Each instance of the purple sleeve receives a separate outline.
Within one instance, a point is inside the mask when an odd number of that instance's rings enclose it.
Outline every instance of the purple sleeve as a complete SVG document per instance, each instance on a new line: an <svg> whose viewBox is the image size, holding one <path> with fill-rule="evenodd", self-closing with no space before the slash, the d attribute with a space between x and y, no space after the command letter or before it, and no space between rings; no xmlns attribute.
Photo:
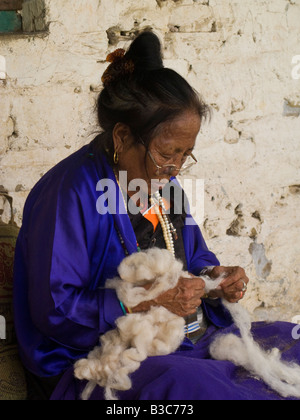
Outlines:
<svg viewBox="0 0 300 420"><path fill-rule="evenodd" d="M188 270L195 275L199 275L202 269L208 266L217 266L221 265L214 253L209 250L206 244L199 227L194 223L185 225L183 231L183 235L185 251L188 265Z"/></svg>
<svg viewBox="0 0 300 420"><path fill-rule="evenodd" d="M51 195L35 203L30 213L30 222L27 230L28 256L27 260L29 305L32 320L35 326L42 334L67 347L83 350L93 346L99 341L99 335L115 327L115 320L123 314L115 291L90 286L97 283L97 279L91 280L91 258L100 263L105 251L105 238L102 248L91 256L91 250L94 246L96 234L105 237L107 226L101 227L101 221L98 217L91 220L91 214L96 213L85 197L78 197L78 193L70 188L60 192L57 197Z"/></svg>

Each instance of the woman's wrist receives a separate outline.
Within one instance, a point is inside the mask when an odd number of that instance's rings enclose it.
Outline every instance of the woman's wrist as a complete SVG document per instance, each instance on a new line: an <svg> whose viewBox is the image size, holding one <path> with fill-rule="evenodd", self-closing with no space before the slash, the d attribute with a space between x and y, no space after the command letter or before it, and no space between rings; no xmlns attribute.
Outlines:
<svg viewBox="0 0 300 420"><path fill-rule="evenodd" d="M124 315L126 315L132 313L132 312L131 308L128 307L124 305L124 303L120 301L120 305L122 309Z"/></svg>

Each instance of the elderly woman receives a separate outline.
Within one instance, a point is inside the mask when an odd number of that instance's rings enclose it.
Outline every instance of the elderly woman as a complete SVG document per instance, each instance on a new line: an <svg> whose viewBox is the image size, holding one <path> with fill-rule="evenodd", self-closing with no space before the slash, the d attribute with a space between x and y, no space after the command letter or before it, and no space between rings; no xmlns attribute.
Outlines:
<svg viewBox="0 0 300 420"><path fill-rule="evenodd" d="M111 63L102 78L104 86L98 100L98 116L102 132L92 142L57 165L43 177L33 189L25 205L23 223L16 248L15 269L15 321L21 356L31 385L35 385L42 399L79 399L84 384L73 377L73 364L97 345L100 336L115 328L115 321L127 311L119 300L114 290L105 288L106 280L116 276L118 266L126 256L151 247L166 248L182 261L185 270L192 274L192 278L180 278L176 287L162 294L153 302L143 302L129 310L133 313L147 311L151 305L160 305L186 320L186 337L179 350L170 356L152 357L146 360L132 376L133 389L118 393L121 399L220 399L257 398L279 398L261 382L242 373L231 363L209 361L208 344L219 329L230 329L233 321L222 304L220 297L234 303L243 298L249 281L243 269L238 267L222 267L214 254L208 250L199 228L194 222L186 207L184 194L176 180L176 175L197 162L193 152L202 121L207 117L208 109L199 96L179 74L163 66L160 41L152 32L144 32L135 39L127 52L118 50L107 58ZM205 296L204 283L200 276L206 273L214 280L222 274L225 278L220 286ZM271 335L289 335L283 324L272 325ZM151 211L154 196L164 216L164 222ZM169 201L160 199L170 182L172 187ZM103 391L99 386L92 395L92 399L103 399ZM265 337L265 327L261 325L256 330L257 337ZM143 180L139 193L132 186L135 180Z"/></svg>

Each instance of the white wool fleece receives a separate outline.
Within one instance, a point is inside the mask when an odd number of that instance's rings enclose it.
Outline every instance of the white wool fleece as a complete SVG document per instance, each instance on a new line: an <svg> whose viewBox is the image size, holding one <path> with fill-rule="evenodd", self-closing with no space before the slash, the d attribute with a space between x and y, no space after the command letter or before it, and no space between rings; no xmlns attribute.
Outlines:
<svg viewBox="0 0 300 420"><path fill-rule="evenodd" d="M251 318L249 313L242 305L230 303L223 299L223 304L230 313L241 334L241 339L233 334L219 335L210 347L210 352L212 357L217 360L228 360L239 366L243 367L250 372L260 378L274 390L284 397L293 397L300 398L300 366L295 363L290 363L282 361L279 349L275 348L269 351L265 351L255 342L251 333ZM214 281L210 279L206 279L206 293L216 288L223 279L222 277Z"/></svg>
<svg viewBox="0 0 300 420"><path fill-rule="evenodd" d="M127 316L122 317L117 320L117 329L110 331L100 338L101 347L96 347L89 355L87 359L83 359L77 362L75 366L75 376L79 379L84 379L90 382L81 397L87 401L97 384L105 388L105 397L109 400L117 400L114 390L126 390L130 389L132 385L129 375L138 369L141 362L150 356L165 355L172 353L179 347L184 337L184 319L173 314L163 307L154 307L146 313L131 314Z"/></svg>
<svg viewBox="0 0 300 420"><path fill-rule="evenodd" d="M295 363L289 363L281 360L281 354L278 348L274 348L269 351L265 351L255 342L251 333L251 320L248 312L240 304L231 304L225 301L223 303L230 312L235 323L239 329L242 337L240 338L232 334L223 335L219 335L210 347L210 352L213 358L217 360L228 360L239 366L243 367L250 372L260 378L274 390L284 397L293 397L300 398L300 366Z"/></svg>
<svg viewBox="0 0 300 420"><path fill-rule="evenodd" d="M129 390L132 385L129 375L139 368L141 362L150 356L165 355L172 353L179 347L184 338L184 319L172 313L163 307L153 307L147 312L127 315L119 318L116 322L117 329L108 332L100 337L100 344L84 359L79 360L75 365L75 376L81 380L87 380L88 384L82 395L82 399L89 399L94 389L98 385L105 388L105 399L118 399L115 391ZM278 348L267 352L263 351L254 340L251 331L251 319L249 314L240 304L231 304L223 299L223 303L230 313L241 334L241 338L231 334L218 334L210 349L212 357L217 360L229 360L239 366L243 367L263 380L272 388L285 397L289 396L300 397L300 367L294 363L282 362ZM133 307L144 301L155 299L164 292L176 286L181 275L188 278L189 274L182 271L182 263L176 260L168 250L153 248L143 252L134 254L124 259L118 268L118 272L120 277L107 281L106 287L115 289L119 300L129 307ZM206 293L214 289L219 285L223 278L212 280L207 277L202 277L206 284ZM149 282L153 284L149 290L145 290L142 286Z"/></svg>

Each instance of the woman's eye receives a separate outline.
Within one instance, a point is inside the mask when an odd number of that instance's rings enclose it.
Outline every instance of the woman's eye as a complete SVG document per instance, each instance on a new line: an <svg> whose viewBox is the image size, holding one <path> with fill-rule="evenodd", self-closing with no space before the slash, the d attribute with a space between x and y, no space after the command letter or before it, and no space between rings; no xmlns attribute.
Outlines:
<svg viewBox="0 0 300 420"><path fill-rule="evenodd" d="M167 155L160 153L160 155L162 158L167 160L168 159L172 159L172 156L168 155Z"/></svg>
<svg viewBox="0 0 300 420"><path fill-rule="evenodd" d="M172 160L176 158L176 154L175 156L173 155L165 155L161 154L161 157L165 160L167 161ZM184 160L185 160L191 155L187 153L183 155L182 158Z"/></svg>

